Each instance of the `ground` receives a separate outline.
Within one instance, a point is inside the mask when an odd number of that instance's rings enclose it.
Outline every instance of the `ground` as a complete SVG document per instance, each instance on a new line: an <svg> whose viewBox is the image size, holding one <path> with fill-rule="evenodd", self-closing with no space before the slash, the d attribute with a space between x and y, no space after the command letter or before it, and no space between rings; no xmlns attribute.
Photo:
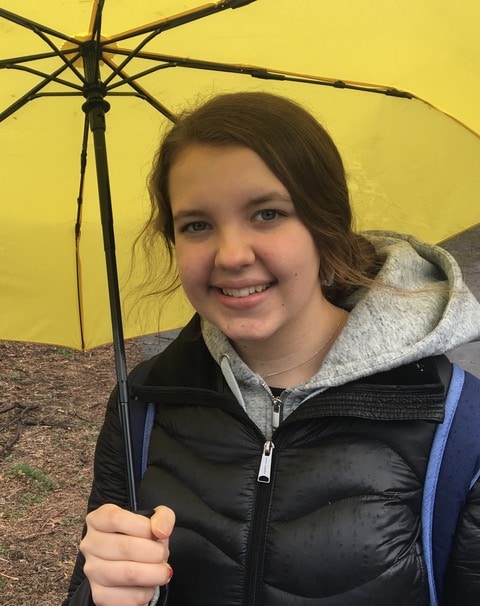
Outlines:
<svg viewBox="0 0 480 606"><path fill-rule="evenodd" d="M92 477L92 463L96 438L103 419L107 399L115 380L113 351L110 345L86 353L62 348L22 343L0 342L0 593L2 606L21 606L34 603L49 606L61 605L74 563ZM126 343L128 369L132 368L143 356L135 341Z"/></svg>

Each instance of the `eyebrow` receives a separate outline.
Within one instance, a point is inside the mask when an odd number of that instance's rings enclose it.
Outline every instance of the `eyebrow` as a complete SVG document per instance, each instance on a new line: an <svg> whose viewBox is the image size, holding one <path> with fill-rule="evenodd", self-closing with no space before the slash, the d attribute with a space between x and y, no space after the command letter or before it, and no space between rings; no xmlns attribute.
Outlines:
<svg viewBox="0 0 480 606"><path fill-rule="evenodd" d="M267 203L278 201L293 204L293 202L290 196L276 191L272 191L254 197L248 201L248 206L255 207ZM208 217L208 213L200 209L191 208L193 209L181 210L172 215L173 223L191 219L201 220L204 218Z"/></svg>
<svg viewBox="0 0 480 606"><path fill-rule="evenodd" d="M181 221L187 219L201 219L208 214L203 211L193 209L191 210L183 210L179 211L172 216L173 222Z"/></svg>
<svg viewBox="0 0 480 606"><path fill-rule="evenodd" d="M291 203L293 202L290 195L281 193L276 191L265 193L251 199L250 204L255 205L261 204L267 202L281 201Z"/></svg>

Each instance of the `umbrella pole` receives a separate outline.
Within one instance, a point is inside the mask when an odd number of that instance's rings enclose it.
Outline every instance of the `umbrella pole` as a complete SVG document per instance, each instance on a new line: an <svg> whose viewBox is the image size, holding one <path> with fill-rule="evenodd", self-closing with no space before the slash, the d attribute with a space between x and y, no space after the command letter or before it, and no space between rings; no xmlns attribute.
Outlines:
<svg viewBox="0 0 480 606"><path fill-rule="evenodd" d="M105 135L106 126L105 115L110 106L104 99L105 91L102 82L86 85L84 94L87 100L82 107L88 117L94 141L96 168L105 254L113 338L114 352L116 371L118 395L118 407L125 453L126 473L128 504L131 511L137 511L136 489L128 403L129 399L126 361L118 278L116 259L112 209Z"/></svg>

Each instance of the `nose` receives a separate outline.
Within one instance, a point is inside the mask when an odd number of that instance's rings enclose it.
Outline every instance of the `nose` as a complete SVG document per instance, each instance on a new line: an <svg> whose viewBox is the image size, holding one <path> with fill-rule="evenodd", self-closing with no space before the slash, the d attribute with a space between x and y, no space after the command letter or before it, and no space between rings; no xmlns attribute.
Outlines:
<svg viewBox="0 0 480 606"><path fill-rule="evenodd" d="M215 262L216 267L223 269L227 269L231 271L236 271L253 263L255 259L255 254L253 246L246 234L242 230L232 229L219 234L217 240Z"/></svg>

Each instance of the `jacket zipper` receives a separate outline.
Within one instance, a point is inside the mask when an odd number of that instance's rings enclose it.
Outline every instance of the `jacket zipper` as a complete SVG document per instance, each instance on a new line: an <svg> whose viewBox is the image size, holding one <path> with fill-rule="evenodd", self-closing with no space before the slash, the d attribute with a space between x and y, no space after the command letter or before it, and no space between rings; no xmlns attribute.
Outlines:
<svg viewBox="0 0 480 606"><path fill-rule="evenodd" d="M273 461L274 451L282 441L277 439L276 444L271 440L266 440L263 445L260 462L258 470L256 495L251 525L249 543L247 547L245 586L245 591L243 601L244 606L257 606L261 600L261 593L265 556L265 548L271 496L273 488L274 468Z"/></svg>
<svg viewBox="0 0 480 606"><path fill-rule="evenodd" d="M274 431L279 427L281 419L282 404L283 404L281 397L272 395L272 427Z"/></svg>
<svg viewBox="0 0 480 606"><path fill-rule="evenodd" d="M257 485L255 501L251 524L249 541L247 545L245 587L243 606L255 606L259 603L259 599L263 575L265 552L266 531L269 512L269 504L271 496L272 484L270 484L273 443L268 439L263 446L257 481Z"/></svg>
<svg viewBox="0 0 480 606"><path fill-rule="evenodd" d="M256 606L260 601L265 555L265 546L267 525L270 508L269 504L271 497L272 487L271 483L272 473L273 454L275 447L273 440L267 439L263 444L261 457L257 477L257 489L251 525L249 542L247 548L247 560L245 581L244 606ZM264 383L264 387L269 394L272 402L272 428L274 433L280 425L282 402L281 398L273 395L268 385Z"/></svg>
<svg viewBox="0 0 480 606"><path fill-rule="evenodd" d="M282 410L283 402L281 396L274 396L270 388L266 382L262 380L261 383L262 386L268 394L271 400L272 406L272 428L274 432L279 426L282 419Z"/></svg>
<svg viewBox="0 0 480 606"><path fill-rule="evenodd" d="M259 468L257 479L258 483L270 483L271 475L271 470L273 454L274 444L271 440L267 440L263 447L263 451Z"/></svg>

